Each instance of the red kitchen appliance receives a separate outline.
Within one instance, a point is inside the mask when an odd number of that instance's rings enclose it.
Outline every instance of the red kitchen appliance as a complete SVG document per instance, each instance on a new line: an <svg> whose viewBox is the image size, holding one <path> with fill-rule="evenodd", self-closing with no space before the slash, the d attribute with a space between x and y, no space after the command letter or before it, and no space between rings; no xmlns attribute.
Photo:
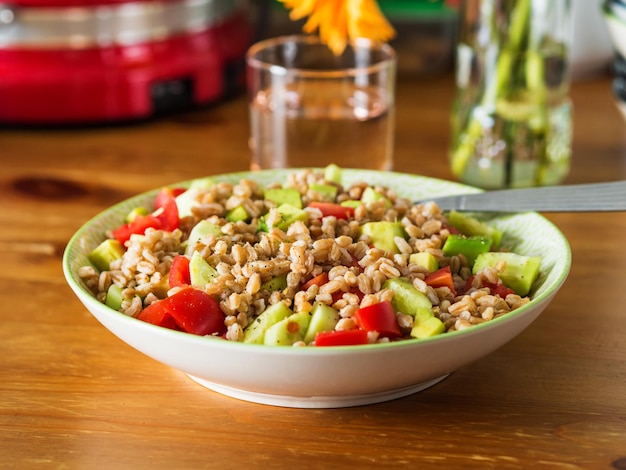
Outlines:
<svg viewBox="0 0 626 470"><path fill-rule="evenodd" d="M246 10L237 0L15 0L10 4L0 3L0 122L15 124L81 124L134 120L215 102L243 83L243 58L251 40L251 32Z"/></svg>

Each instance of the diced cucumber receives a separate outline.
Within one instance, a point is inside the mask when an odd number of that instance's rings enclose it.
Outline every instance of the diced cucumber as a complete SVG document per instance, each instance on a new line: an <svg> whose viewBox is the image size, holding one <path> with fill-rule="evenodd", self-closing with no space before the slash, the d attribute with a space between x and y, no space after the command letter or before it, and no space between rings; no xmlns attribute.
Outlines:
<svg viewBox="0 0 626 470"><path fill-rule="evenodd" d="M105 304L111 308L115 310L120 310L123 298L122 299L122 294L123 288L115 284L111 284L107 291L105 300Z"/></svg>
<svg viewBox="0 0 626 470"><path fill-rule="evenodd" d="M262 284L260 290L263 291L269 291L271 292L276 291L280 291L284 290L287 286L287 274L285 273L276 276L266 282Z"/></svg>
<svg viewBox="0 0 626 470"><path fill-rule="evenodd" d="M470 236L485 236L491 238L493 250L497 250L500 246L503 232L467 214L456 211L449 211L451 212L447 215L449 224L465 235Z"/></svg>
<svg viewBox="0 0 626 470"><path fill-rule="evenodd" d="M317 333L325 331L333 331L340 318L338 311L326 304L318 302L316 302L311 310L311 318L307 332L304 338L304 342L308 344L314 340Z"/></svg>
<svg viewBox="0 0 626 470"><path fill-rule="evenodd" d="M281 217L272 227L267 223L268 213L259 219L259 231L269 231L273 226L284 231L293 223L297 221L308 221L308 216L306 211L297 208L289 204L282 204L275 209Z"/></svg>
<svg viewBox="0 0 626 470"><path fill-rule="evenodd" d="M341 206L345 207L349 207L356 208L363 204L364 203L359 200L345 200L340 203Z"/></svg>
<svg viewBox="0 0 626 470"><path fill-rule="evenodd" d="M207 220L201 220L193 227L188 238L189 243L194 243L206 236L211 234L217 236L223 235L221 226L217 224L210 222Z"/></svg>
<svg viewBox="0 0 626 470"><path fill-rule="evenodd" d="M265 333L264 337L263 344L280 346L283 345L288 346L303 340L306 334L311 318L310 312L298 312L290 315L286 318L270 326Z"/></svg>
<svg viewBox="0 0 626 470"><path fill-rule="evenodd" d="M420 309L426 309L430 311L432 304L426 295L416 289L408 279L402 278L392 278L384 282L383 288L391 289L394 293L392 300L392 305L397 312L415 316Z"/></svg>
<svg viewBox="0 0 626 470"><path fill-rule="evenodd" d="M361 198L361 203L369 203L379 201L384 201L386 207L391 207L391 202L384 195L372 188L373 187L367 186L363 192Z"/></svg>
<svg viewBox="0 0 626 470"><path fill-rule="evenodd" d="M371 240L372 245L377 248L395 253L399 253L399 250L396 245L394 238L398 236L406 239L407 235L401 223L400 222L382 221L377 221L373 222L368 222L362 225L361 229L361 233L368 236Z"/></svg>
<svg viewBox="0 0 626 470"><path fill-rule="evenodd" d="M338 165L334 164L330 164L325 167L324 174L324 179L329 182L341 183L342 175L342 170Z"/></svg>
<svg viewBox="0 0 626 470"><path fill-rule="evenodd" d="M265 190L264 195L265 199L274 202L278 206L284 204L288 204L293 207L300 209L302 209L302 201L300 192L294 188L271 188Z"/></svg>
<svg viewBox="0 0 626 470"><path fill-rule="evenodd" d="M334 202L337 194L337 187L329 184L310 184L309 189L317 193L321 196L324 201Z"/></svg>
<svg viewBox="0 0 626 470"><path fill-rule="evenodd" d="M120 243L120 242L114 239L107 239L101 243L93 250L89 253L88 258L91 263L100 271L108 271L111 262L122 257L125 251L124 247Z"/></svg>
<svg viewBox="0 0 626 470"><path fill-rule="evenodd" d="M244 336L243 343L263 344L266 331L273 325L290 316L293 312L283 302L279 302L270 306L253 321L244 331Z"/></svg>
<svg viewBox="0 0 626 470"><path fill-rule="evenodd" d="M419 253L414 253L409 256L409 263L418 265L426 269L429 273L436 271L439 267L439 263L436 257L432 253L426 252L421 252Z"/></svg>
<svg viewBox="0 0 626 470"><path fill-rule="evenodd" d="M473 265L478 255L489 251L492 244L492 239L485 236L469 236L452 234L448 236L442 248L443 253L445 256L464 255L467 260L470 267Z"/></svg>
<svg viewBox="0 0 626 470"><path fill-rule="evenodd" d="M249 215L244 207L240 205L228 211L225 217L227 221L232 222L246 221L250 218Z"/></svg>
<svg viewBox="0 0 626 470"><path fill-rule="evenodd" d="M212 282L218 274L216 270L207 262L199 252L195 251L191 257L189 266L190 272L191 286L203 288L209 283Z"/></svg>
<svg viewBox="0 0 626 470"><path fill-rule="evenodd" d="M208 177L206 178L201 178L193 180L190 184L189 188L175 198L180 218L186 217L192 215L192 208L196 202L196 198L200 192L207 190L216 184L215 180Z"/></svg>
<svg viewBox="0 0 626 470"><path fill-rule="evenodd" d="M495 267L499 262L504 261L506 266L500 277L505 286L507 286L521 296L527 296L539 273L542 258L533 256L528 256L507 252L490 252L479 255L476 260L473 267L473 273L475 274L487 267Z"/></svg>

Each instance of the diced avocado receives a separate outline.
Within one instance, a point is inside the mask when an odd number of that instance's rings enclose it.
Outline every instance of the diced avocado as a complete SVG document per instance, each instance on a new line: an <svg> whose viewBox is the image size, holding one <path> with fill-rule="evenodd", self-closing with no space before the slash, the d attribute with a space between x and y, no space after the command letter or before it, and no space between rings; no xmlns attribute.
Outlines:
<svg viewBox="0 0 626 470"><path fill-rule="evenodd" d="M107 291L105 300L105 304L111 308L115 310L120 310L123 298L122 299L122 294L123 288L115 284L111 284Z"/></svg>
<svg viewBox="0 0 626 470"><path fill-rule="evenodd" d="M409 256L409 263L418 265L426 269L429 273L436 271L439 267L439 263L436 257L432 253L426 252L421 252L419 253L414 253Z"/></svg>
<svg viewBox="0 0 626 470"><path fill-rule="evenodd" d="M189 267L190 271L191 286L202 288L214 280L218 273L203 257L200 253L196 251L192 254Z"/></svg>
<svg viewBox="0 0 626 470"><path fill-rule="evenodd" d="M271 188L265 190L264 195L265 199L274 202L278 206L285 204L289 204L289 205L302 210L302 200L300 192L294 188Z"/></svg>
<svg viewBox="0 0 626 470"><path fill-rule="evenodd" d="M111 262L122 257L125 251L124 247L120 243L120 242L114 239L107 239L98 245L88 256L89 261L100 271L108 271Z"/></svg>
<svg viewBox="0 0 626 470"><path fill-rule="evenodd" d="M285 273L276 276L266 282L262 284L260 290L263 291L269 291L271 292L276 291L280 291L284 290L287 286L287 274Z"/></svg>
<svg viewBox="0 0 626 470"><path fill-rule="evenodd" d="M250 217L245 208L240 205L228 211L225 217L227 221L232 222L247 221Z"/></svg>
<svg viewBox="0 0 626 470"><path fill-rule="evenodd" d="M284 302L279 302L270 306L255 319L244 331L244 337L243 342L248 343L263 344L266 331L273 325L290 316L293 312L288 308Z"/></svg>
<svg viewBox="0 0 626 470"><path fill-rule="evenodd" d="M320 302L316 302L311 310L311 318L307 332L304 338L304 342L308 344L314 340L317 333L325 331L333 331L340 318L338 311L328 305Z"/></svg>
<svg viewBox="0 0 626 470"><path fill-rule="evenodd" d="M327 201L334 202L337 195L337 187L333 185L327 184L310 184L309 189L317 193L321 196L323 200Z"/></svg>
<svg viewBox="0 0 626 470"><path fill-rule="evenodd" d="M268 345L275 345L279 346L284 345L289 346L299 341L303 341L307 331L310 322L311 316L310 312L298 312L290 315L286 318L269 327L265 333L263 344Z"/></svg>
<svg viewBox="0 0 626 470"><path fill-rule="evenodd" d="M299 220L302 221L308 221L308 214L303 209L299 209L289 204L282 204L275 209L280 216L280 220L272 226L282 230L286 230L293 223ZM268 231L273 227L267 224L268 215L267 214L259 219L259 230L264 231Z"/></svg>
<svg viewBox="0 0 626 470"><path fill-rule="evenodd" d="M324 174L324 179L329 182L341 183L342 175L342 170L338 165L334 164L330 164L325 167Z"/></svg>
<svg viewBox="0 0 626 470"><path fill-rule="evenodd" d="M384 282L383 288L391 289L394 293L392 300L392 305L397 312L415 316L420 309L426 309L430 311L432 304L426 295L416 289L408 279L404 278L392 278Z"/></svg>
<svg viewBox="0 0 626 470"><path fill-rule="evenodd" d="M137 207L133 209L126 215L125 220L125 222L128 223L132 222L138 215L144 216L148 214L149 214L149 210L147 208L143 207Z"/></svg>
<svg viewBox="0 0 626 470"><path fill-rule="evenodd" d="M163 276L157 284L152 286L151 293L155 295L157 298L162 299L167 297L167 294L170 288L168 276Z"/></svg>
<svg viewBox="0 0 626 470"><path fill-rule="evenodd" d="M500 246L503 232L467 214L456 211L451 211L448 215L448 220L449 224L465 235L470 236L485 236L491 238L493 250L497 250Z"/></svg>
<svg viewBox="0 0 626 470"><path fill-rule="evenodd" d="M361 230L362 234L369 236L371 240L372 245L377 248L395 253L400 253L394 241L394 237L398 236L406 239L406 233L401 223L400 222L382 221L377 221L375 222L368 222L362 225Z"/></svg>
<svg viewBox="0 0 626 470"><path fill-rule="evenodd" d="M506 266L500 277L505 286L507 286L521 296L527 296L530 290L539 273L541 258L532 256L526 256L508 252L490 252L479 255L474 263L473 270L474 274L487 267L493 267L501 261L505 262Z"/></svg>
<svg viewBox="0 0 626 470"><path fill-rule="evenodd" d="M390 207L392 205L390 201L382 194L371 187L367 186L363 192L361 198L361 202L365 203L369 203L379 201L384 201L386 207Z"/></svg>
<svg viewBox="0 0 626 470"><path fill-rule="evenodd" d="M418 309L414 318L414 325L410 333L411 337L419 339L434 336L445 332L445 325L441 320L434 316L430 309Z"/></svg>
<svg viewBox="0 0 626 470"><path fill-rule="evenodd" d="M482 236L469 236L452 234L448 236L442 248L443 253L445 256L464 255L468 262L469 266L473 266L476 259L479 254L488 252L492 244L492 240L490 237Z"/></svg>

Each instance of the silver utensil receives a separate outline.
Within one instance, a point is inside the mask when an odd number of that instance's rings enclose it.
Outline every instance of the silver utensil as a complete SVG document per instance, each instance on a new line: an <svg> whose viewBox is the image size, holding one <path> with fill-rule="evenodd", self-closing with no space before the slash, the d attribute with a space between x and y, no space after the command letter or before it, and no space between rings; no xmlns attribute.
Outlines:
<svg viewBox="0 0 626 470"><path fill-rule="evenodd" d="M494 212L517 212L526 211L549 212L599 212L626 211L626 180L615 182L568 185L499 190L424 199L435 202L444 210Z"/></svg>

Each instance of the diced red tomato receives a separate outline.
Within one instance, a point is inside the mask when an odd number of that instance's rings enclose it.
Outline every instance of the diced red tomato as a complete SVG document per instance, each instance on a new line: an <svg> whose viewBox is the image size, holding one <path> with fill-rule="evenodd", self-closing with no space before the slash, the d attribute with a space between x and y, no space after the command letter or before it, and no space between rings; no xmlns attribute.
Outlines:
<svg viewBox="0 0 626 470"><path fill-rule="evenodd" d="M451 271L449 266L445 266L427 275L424 280L426 284L434 288L441 287L448 287L454 296L456 292Z"/></svg>
<svg viewBox="0 0 626 470"><path fill-rule="evenodd" d="M155 199L155 205L156 209L152 214L144 215L137 215L132 221L117 228L112 231L112 235L123 245L129 240L132 234L144 234L148 228L153 228L159 230L172 231L179 227L179 217L178 210L172 190L168 188L163 188L157 195Z"/></svg>
<svg viewBox="0 0 626 470"><path fill-rule="evenodd" d="M152 214L157 217L161 223L160 229L168 231L172 231L179 227L180 222L179 217L178 208L175 199L174 193L168 188L163 188L159 193L155 202L156 211Z"/></svg>
<svg viewBox="0 0 626 470"><path fill-rule="evenodd" d="M453 234L458 235L462 233L458 230L458 229L453 226L447 224L443 224L442 229L446 229L448 230L450 234Z"/></svg>
<svg viewBox="0 0 626 470"><path fill-rule="evenodd" d="M309 289L311 286L316 285L319 287L328 282L329 278L328 277L328 273L326 272L322 272L322 273L310 279L310 280L303 284L301 289L305 291Z"/></svg>
<svg viewBox="0 0 626 470"><path fill-rule="evenodd" d="M165 206L170 199L175 198L186 191L186 188L176 187L175 188L163 187L159 192L155 198L154 205L155 210Z"/></svg>
<svg viewBox="0 0 626 470"><path fill-rule="evenodd" d="M153 228L157 229L162 225L159 219L151 214L146 215L137 215L132 221L117 228L112 231L112 235L116 239L123 245L129 240L132 234L144 234L148 228Z"/></svg>
<svg viewBox="0 0 626 470"><path fill-rule="evenodd" d="M171 315L160 305L161 301L157 301L142 310L138 317L141 320L151 324L178 331L184 331L179 326Z"/></svg>
<svg viewBox="0 0 626 470"><path fill-rule="evenodd" d="M170 328L171 323L170 318L174 321L179 330L198 335L209 335L213 334L220 335L225 332L226 328L224 324L225 315L221 310L218 302L214 298L202 291L192 288L186 288L169 297L158 301L145 308L138 316L140 320Z"/></svg>
<svg viewBox="0 0 626 470"><path fill-rule="evenodd" d="M327 202L322 202L314 201L309 204L309 207L317 208L321 211L323 217L329 216L333 216L339 219L347 219L353 216L355 211L354 207L348 207L342 206L338 204Z"/></svg>
<svg viewBox="0 0 626 470"><path fill-rule="evenodd" d="M372 304L368 306L360 308L355 312L353 318L360 327L367 331L377 331L381 337L394 338L403 336L399 326L395 311L390 301L384 301L376 304Z"/></svg>
<svg viewBox="0 0 626 470"><path fill-rule="evenodd" d="M181 255L177 255L173 260L171 265L168 279L170 288L183 286L191 284L190 270L189 268L190 264L190 260L188 257Z"/></svg>
<svg viewBox="0 0 626 470"><path fill-rule="evenodd" d="M483 287L489 288L491 295L499 295L501 298L505 299L507 295L516 293L514 291L503 284L502 283L496 284L483 281ZM475 276L470 276L467 280L465 284L463 292L467 292L472 286L473 281L475 278Z"/></svg>
<svg viewBox="0 0 626 470"><path fill-rule="evenodd" d="M504 299L505 299L507 295L511 294L515 294L515 292L501 283L497 284L483 282L483 286L489 288L492 295L498 295Z"/></svg>
<svg viewBox="0 0 626 470"><path fill-rule="evenodd" d="M368 344L368 331L360 329L356 329L354 330L329 331L317 333L315 340L315 346L336 346L357 345Z"/></svg>

